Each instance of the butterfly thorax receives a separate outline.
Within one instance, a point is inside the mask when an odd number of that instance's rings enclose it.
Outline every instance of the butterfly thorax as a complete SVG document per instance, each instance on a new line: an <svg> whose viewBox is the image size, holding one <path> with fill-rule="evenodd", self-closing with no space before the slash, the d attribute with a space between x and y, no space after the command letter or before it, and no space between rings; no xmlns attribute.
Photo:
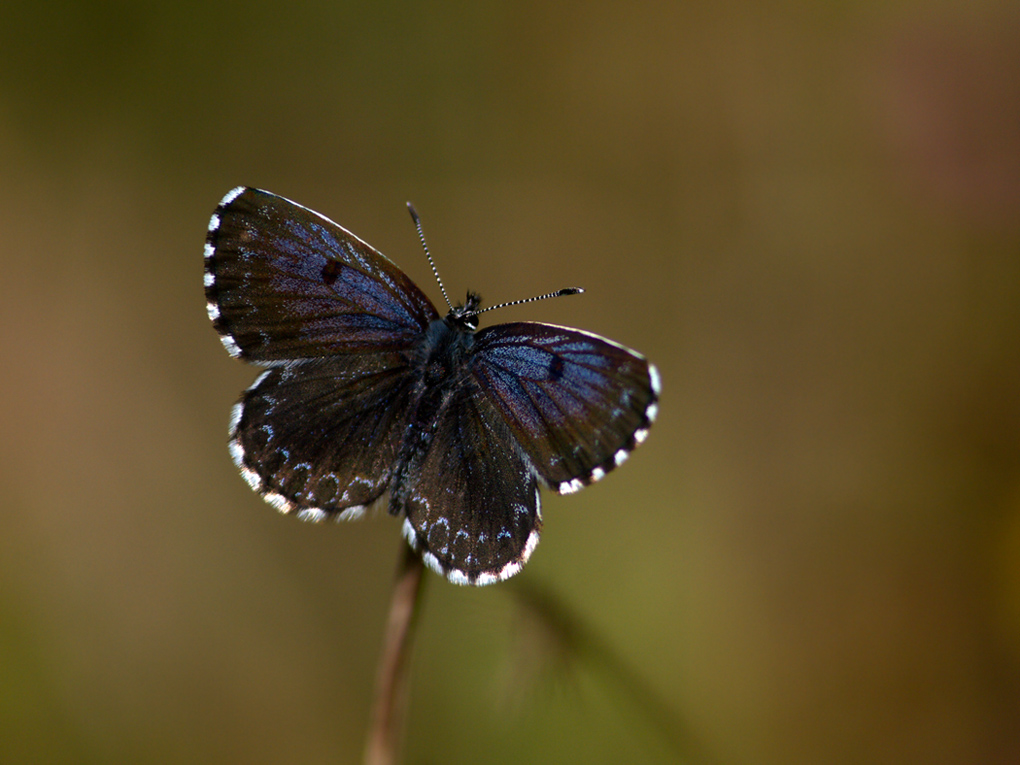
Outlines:
<svg viewBox="0 0 1020 765"><path fill-rule="evenodd" d="M390 485L389 512L394 515L401 513L434 439L436 427L454 394L463 388L468 376L466 360L474 343L474 330L477 325L477 316L472 312L477 305L477 297L469 293L468 302L451 310L446 317L432 321L415 351L417 358L412 367L420 370L413 385L411 396L412 405Z"/></svg>

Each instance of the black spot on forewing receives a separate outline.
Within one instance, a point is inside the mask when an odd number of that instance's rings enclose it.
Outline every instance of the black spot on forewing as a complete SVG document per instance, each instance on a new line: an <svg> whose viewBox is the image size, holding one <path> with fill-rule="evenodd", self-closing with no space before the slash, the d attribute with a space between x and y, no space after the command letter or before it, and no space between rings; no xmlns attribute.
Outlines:
<svg viewBox="0 0 1020 765"><path fill-rule="evenodd" d="M323 267L321 273L323 281L328 285L334 285L342 270L342 266L337 260L329 260Z"/></svg>

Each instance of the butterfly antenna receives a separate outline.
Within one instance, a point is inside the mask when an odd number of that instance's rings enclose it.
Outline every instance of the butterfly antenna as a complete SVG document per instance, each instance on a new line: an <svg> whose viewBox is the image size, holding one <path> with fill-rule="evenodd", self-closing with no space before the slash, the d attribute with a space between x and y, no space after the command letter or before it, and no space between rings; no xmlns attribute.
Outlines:
<svg viewBox="0 0 1020 765"><path fill-rule="evenodd" d="M452 311L453 306L448 297L445 287L442 282L427 245L419 216L412 204L408 201L407 206L419 236L420 241L422 245L428 260L445 300Z"/></svg>
<svg viewBox="0 0 1020 765"><path fill-rule="evenodd" d="M478 311L473 312L475 315L501 308L519 305L549 298L584 293L584 288L564 288L557 291L529 298L504 303L488 307Z"/></svg>

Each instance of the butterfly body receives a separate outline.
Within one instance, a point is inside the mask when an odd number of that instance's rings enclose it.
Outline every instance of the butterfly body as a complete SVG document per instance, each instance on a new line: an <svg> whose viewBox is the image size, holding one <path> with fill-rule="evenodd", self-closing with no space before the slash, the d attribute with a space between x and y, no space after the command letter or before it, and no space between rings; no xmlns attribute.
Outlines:
<svg viewBox="0 0 1020 765"><path fill-rule="evenodd" d="M537 544L541 524L540 485L567 494L603 477L644 440L657 411L658 373L641 355L594 334L547 324L520 322L478 328L479 297L473 294L443 317L402 270L357 237L321 215L268 192L241 187L225 195L210 223L205 248L205 287L209 314L229 354L267 368L234 407L230 428L230 451L246 482L279 510L310 520L355 518L387 493L389 513L404 517L403 535L431 567L458 584L487 584L517 574Z"/></svg>
<svg viewBox="0 0 1020 765"><path fill-rule="evenodd" d="M461 317L462 306L452 310L445 318L433 320L424 334L412 368L417 370L411 396L411 405L400 451L389 488L389 514L398 516L404 511L409 492L433 443L438 423L442 421L453 397L465 387L470 385L469 358L473 342L474 328ZM477 296L469 295L468 305L478 303Z"/></svg>

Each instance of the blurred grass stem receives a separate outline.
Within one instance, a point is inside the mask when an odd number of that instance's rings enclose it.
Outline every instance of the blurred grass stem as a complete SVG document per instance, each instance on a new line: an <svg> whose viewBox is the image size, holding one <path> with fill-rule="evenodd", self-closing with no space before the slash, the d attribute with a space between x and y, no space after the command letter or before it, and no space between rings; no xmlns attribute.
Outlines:
<svg viewBox="0 0 1020 765"><path fill-rule="evenodd" d="M424 566L420 556L405 544L404 553L394 586L389 615L377 675L371 725L366 743L364 765L391 765L397 762L402 736L407 697L407 670L422 587Z"/></svg>

